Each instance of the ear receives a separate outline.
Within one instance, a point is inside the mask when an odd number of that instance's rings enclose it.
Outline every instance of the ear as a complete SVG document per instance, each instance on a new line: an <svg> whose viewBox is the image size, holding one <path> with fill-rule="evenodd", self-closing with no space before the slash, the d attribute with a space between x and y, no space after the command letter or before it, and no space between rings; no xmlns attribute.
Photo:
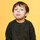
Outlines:
<svg viewBox="0 0 40 40"><path fill-rule="evenodd" d="M28 15L28 11L26 14L25 12L25 16L27 16Z"/></svg>

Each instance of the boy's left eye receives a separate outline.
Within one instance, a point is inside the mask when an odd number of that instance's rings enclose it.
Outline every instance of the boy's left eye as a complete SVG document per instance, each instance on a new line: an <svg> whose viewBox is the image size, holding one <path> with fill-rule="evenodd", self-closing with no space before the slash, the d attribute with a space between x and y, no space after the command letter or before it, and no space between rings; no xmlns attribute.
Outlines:
<svg viewBox="0 0 40 40"><path fill-rule="evenodd" d="M24 10L22 9L21 9L22 11Z"/></svg>

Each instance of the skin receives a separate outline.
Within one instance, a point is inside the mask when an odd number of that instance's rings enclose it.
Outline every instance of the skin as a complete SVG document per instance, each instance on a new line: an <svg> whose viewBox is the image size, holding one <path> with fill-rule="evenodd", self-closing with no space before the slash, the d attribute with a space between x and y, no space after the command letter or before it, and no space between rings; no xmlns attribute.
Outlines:
<svg viewBox="0 0 40 40"><path fill-rule="evenodd" d="M17 5L14 9L14 10L13 14L16 19L17 22L19 23L23 23L25 20L25 16L27 16L28 12L27 14L25 8L22 4L22 6ZM20 15L15 15L18 14Z"/></svg>

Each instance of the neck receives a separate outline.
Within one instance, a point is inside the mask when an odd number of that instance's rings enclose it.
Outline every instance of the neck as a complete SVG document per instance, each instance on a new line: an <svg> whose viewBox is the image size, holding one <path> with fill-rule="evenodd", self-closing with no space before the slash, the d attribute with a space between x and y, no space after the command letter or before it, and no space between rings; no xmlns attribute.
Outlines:
<svg viewBox="0 0 40 40"><path fill-rule="evenodd" d="M22 23L26 20L25 19L21 19L21 20L16 19L16 20L18 23Z"/></svg>

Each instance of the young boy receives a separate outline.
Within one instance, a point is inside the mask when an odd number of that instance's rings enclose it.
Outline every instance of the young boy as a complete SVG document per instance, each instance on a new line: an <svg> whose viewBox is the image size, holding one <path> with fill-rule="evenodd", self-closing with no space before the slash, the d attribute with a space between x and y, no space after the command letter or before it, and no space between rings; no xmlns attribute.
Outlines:
<svg viewBox="0 0 40 40"><path fill-rule="evenodd" d="M6 40L36 40L35 30L34 29L33 24L29 21L25 19L29 12L29 8L27 4L21 1L18 1L18 2L14 4L12 11L14 16L16 19L10 22L7 27L5 35L6 35Z"/></svg>

